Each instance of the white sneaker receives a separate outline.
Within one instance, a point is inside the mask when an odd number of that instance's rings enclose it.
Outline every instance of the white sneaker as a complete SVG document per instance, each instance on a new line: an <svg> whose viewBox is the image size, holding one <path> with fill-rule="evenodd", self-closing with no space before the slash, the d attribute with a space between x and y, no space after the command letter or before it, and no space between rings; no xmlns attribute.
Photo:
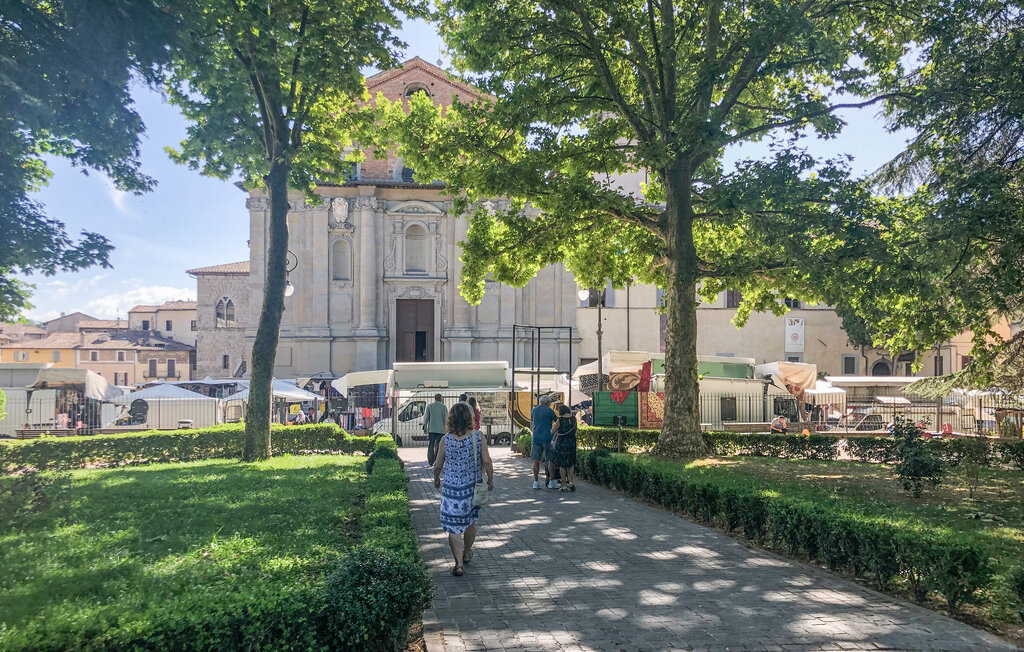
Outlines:
<svg viewBox="0 0 1024 652"><path fill-rule="evenodd" d="M550 480L547 486L548 486L549 489L560 489L562 484L558 481L554 480Z"/></svg>
<svg viewBox="0 0 1024 652"><path fill-rule="evenodd" d="M533 489L541 489L541 483L538 481L534 481L533 484Z"/></svg>

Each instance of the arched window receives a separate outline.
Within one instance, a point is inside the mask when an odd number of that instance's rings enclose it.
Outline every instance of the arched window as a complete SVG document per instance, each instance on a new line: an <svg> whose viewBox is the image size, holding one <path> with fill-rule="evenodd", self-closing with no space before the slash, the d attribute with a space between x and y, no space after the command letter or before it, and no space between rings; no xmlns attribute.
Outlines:
<svg viewBox="0 0 1024 652"><path fill-rule="evenodd" d="M215 328L224 328L226 324L225 305L226 303L224 299L222 299L217 302L216 309L216 317Z"/></svg>
<svg viewBox="0 0 1024 652"><path fill-rule="evenodd" d="M405 269L407 273L426 273L427 269L427 234L424 228L418 225L413 225L406 231L405 240Z"/></svg>
<svg viewBox="0 0 1024 652"><path fill-rule="evenodd" d="M423 84L419 83L412 83L406 88L405 93L405 98L411 98L415 93L419 92L423 92L430 98L430 92Z"/></svg>
<svg viewBox="0 0 1024 652"><path fill-rule="evenodd" d="M871 376L892 376L892 371L888 362L884 360L879 360L872 365L871 372Z"/></svg>
<svg viewBox="0 0 1024 652"><path fill-rule="evenodd" d="M229 299L226 304L225 311L225 323L226 327L235 327L235 312L233 302Z"/></svg>
<svg viewBox="0 0 1024 652"><path fill-rule="evenodd" d="M332 247L332 279L336 281L351 281L351 255L350 246L347 240L340 239L335 241Z"/></svg>

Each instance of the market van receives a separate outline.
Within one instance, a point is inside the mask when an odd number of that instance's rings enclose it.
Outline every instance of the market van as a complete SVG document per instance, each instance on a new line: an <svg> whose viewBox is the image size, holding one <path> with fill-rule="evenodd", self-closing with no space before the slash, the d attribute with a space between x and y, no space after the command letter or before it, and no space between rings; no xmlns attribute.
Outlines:
<svg viewBox="0 0 1024 652"><path fill-rule="evenodd" d="M378 422L373 427L374 433L390 433L399 446L427 445L428 435L424 431L425 412L427 405L435 400L435 395L440 393L445 406L449 410L457 403L461 394L476 398L481 411L481 429L490 444L508 445L511 441L512 433L512 421L509 406L509 392L477 389L460 389L456 392L447 390L426 390L414 392L407 396L396 396L394 416Z"/></svg>

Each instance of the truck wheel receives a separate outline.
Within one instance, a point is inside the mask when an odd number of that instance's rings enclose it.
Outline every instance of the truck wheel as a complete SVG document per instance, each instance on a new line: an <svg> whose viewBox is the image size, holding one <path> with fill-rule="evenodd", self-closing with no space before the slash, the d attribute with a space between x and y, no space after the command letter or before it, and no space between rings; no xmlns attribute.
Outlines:
<svg viewBox="0 0 1024 652"><path fill-rule="evenodd" d="M502 433L497 436L496 441L497 445L507 445L511 443L511 435L508 433Z"/></svg>
<svg viewBox="0 0 1024 652"><path fill-rule="evenodd" d="M401 447L402 443L401 438L397 435L393 435L394 440L397 447Z"/></svg>

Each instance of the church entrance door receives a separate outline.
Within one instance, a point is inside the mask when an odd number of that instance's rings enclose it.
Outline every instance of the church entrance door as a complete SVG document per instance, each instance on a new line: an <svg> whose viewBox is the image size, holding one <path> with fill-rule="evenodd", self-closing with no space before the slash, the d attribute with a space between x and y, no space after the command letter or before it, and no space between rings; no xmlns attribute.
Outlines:
<svg viewBox="0 0 1024 652"><path fill-rule="evenodd" d="M430 299L396 299L396 362L434 362L434 301Z"/></svg>

